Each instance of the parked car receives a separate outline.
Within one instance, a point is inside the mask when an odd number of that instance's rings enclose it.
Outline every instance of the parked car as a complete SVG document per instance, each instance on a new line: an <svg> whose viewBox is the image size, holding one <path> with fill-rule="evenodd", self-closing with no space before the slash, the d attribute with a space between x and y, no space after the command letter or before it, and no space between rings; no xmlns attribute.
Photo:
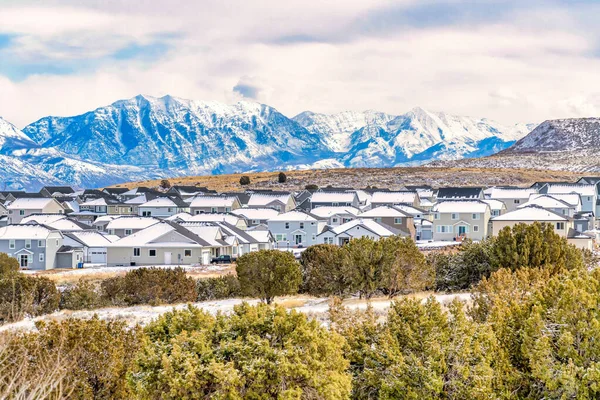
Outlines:
<svg viewBox="0 0 600 400"><path fill-rule="evenodd" d="M221 255L217 257L213 257L211 260L211 264L228 264L233 262L231 261L235 261L235 258L233 258L229 255Z"/></svg>

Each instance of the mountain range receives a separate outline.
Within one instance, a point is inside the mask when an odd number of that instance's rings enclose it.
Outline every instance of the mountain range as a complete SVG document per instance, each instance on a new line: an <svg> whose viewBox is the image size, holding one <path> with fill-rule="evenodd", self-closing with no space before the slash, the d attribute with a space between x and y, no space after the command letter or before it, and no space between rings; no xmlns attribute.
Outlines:
<svg viewBox="0 0 600 400"><path fill-rule="evenodd" d="M77 116L67 117L45 117L25 127L22 131L0 118L0 174L6 187L34 189L46 184L68 184L79 187L98 187L125 181L174 176L308 168L352 167L383 167L424 164L433 161L487 156L510 147L534 128L535 124L503 125L490 120L430 112L417 107L404 114L394 115L374 111L322 114L306 111L290 119L269 105L244 101L231 105L182 99L170 96L158 98L139 95Z"/></svg>

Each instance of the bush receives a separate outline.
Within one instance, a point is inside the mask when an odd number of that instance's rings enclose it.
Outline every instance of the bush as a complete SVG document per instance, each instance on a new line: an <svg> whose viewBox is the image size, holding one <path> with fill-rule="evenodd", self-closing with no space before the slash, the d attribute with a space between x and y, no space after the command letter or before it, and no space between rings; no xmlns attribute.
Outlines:
<svg viewBox="0 0 600 400"><path fill-rule="evenodd" d="M498 269L493 262L494 240L485 240L478 243L470 241L463 242L459 248L457 253L453 254L433 253L428 256L428 261L436 271L436 282L435 287L437 291L451 291L466 290L485 277L489 277L491 273Z"/></svg>
<svg viewBox="0 0 600 400"><path fill-rule="evenodd" d="M236 270L241 288L243 294L253 297L258 297L262 300L270 304L275 296L279 296L293 294L297 293L302 281L302 277L299 265L296 261L292 253L275 250L260 250L256 252L247 253L238 258L236 264Z"/></svg>
<svg viewBox="0 0 600 400"><path fill-rule="evenodd" d="M278 175L278 182L281 183L285 183L287 181L287 177L285 173L281 172Z"/></svg>
<svg viewBox="0 0 600 400"><path fill-rule="evenodd" d="M0 323L19 320L26 316L37 316L50 313L57 310L60 302L60 294L53 282L47 278L43 277L30 277L18 272L12 272L0 276Z"/></svg>
<svg viewBox="0 0 600 400"><path fill-rule="evenodd" d="M198 295L197 300L200 301L214 300L238 297L241 293L240 285L236 276L232 275L225 275L223 276L196 280L196 288Z"/></svg>
<svg viewBox="0 0 600 400"><path fill-rule="evenodd" d="M137 365L129 378L138 398L182 399L347 399L350 395L350 377L347 371L348 363L343 356L344 341L342 337L321 326L317 321L308 319L304 314L262 304L253 307L245 303L235 307L231 315L220 314L215 317L194 307L164 314L145 329L149 340L137 360Z"/></svg>
<svg viewBox="0 0 600 400"><path fill-rule="evenodd" d="M302 254L300 261L302 268L302 275L303 279L302 288L303 292L316 296L326 295L324 296L334 295L339 297L343 297L351 294L355 291L355 287L349 265L341 248L338 246L330 244L319 244L308 247Z"/></svg>
<svg viewBox="0 0 600 400"><path fill-rule="evenodd" d="M162 179L160 182L160 188L164 189L168 189L171 188L171 184L169 180L166 179Z"/></svg>
<svg viewBox="0 0 600 400"><path fill-rule="evenodd" d="M102 297L98 288L91 281L82 279L77 284L68 286L61 292L60 306L61 309L79 310L84 309L95 309L103 306L107 303Z"/></svg>
<svg viewBox="0 0 600 400"><path fill-rule="evenodd" d="M174 269L156 268L141 268L133 270L121 277L110 278L102 282L102 295L104 300L112 304L119 305L123 304L127 305L148 304L154 305L161 304L171 304L183 302L191 302L195 301L197 297L196 290L196 285L193 279L186 276L185 270L179 267Z"/></svg>
<svg viewBox="0 0 600 400"><path fill-rule="evenodd" d="M5 253L0 253L0 276L4 275L9 273L18 271L20 267L18 262L17 259L9 256Z"/></svg>
<svg viewBox="0 0 600 400"><path fill-rule="evenodd" d="M245 185L249 185L251 182L250 177L245 175L241 177L239 181L240 185L245 186Z"/></svg>
<svg viewBox="0 0 600 400"><path fill-rule="evenodd" d="M315 184L309 184L305 186L305 190L311 191L315 191L319 189L319 187Z"/></svg>

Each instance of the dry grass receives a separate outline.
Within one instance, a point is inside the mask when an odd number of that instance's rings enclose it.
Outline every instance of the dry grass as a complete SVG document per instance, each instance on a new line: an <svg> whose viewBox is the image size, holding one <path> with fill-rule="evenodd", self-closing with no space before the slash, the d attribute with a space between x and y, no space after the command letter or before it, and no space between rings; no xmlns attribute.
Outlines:
<svg viewBox="0 0 600 400"><path fill-rule="evenodd" d="M287 182L283 184L277 183L278 172L269 172L181 177L168 179L172 185L204 186L217 191L239 191L247 188L264 189L295 190L304 188L308 184L315 184L321 187L330 186L346 186L361 187L372 186L396 189L401 188L405 185L420 185L427 184L435 187L444 186L467 186L516 185L527 186L537 181L576 181L581 174L576 172L523 169L504 169L457 167L450 168L434 167L399 167L397 168L356 168L290 171L285 172L288 178ZM131 188L141 186L158 187L160 180L149 180L120 184L114 186ZM239 184L239 180L242 175L249 175L252 184L243 187Z"/></svg>

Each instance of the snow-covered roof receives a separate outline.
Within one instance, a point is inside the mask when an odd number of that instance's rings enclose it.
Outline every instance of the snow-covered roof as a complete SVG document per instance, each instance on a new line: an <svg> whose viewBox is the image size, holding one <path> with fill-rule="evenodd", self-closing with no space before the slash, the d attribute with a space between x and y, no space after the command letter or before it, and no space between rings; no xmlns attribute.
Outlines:
<svg viewBox="0 0 600 400"><path fill-rule="evenodd" d="M108 204L105 198L97 198L99 199L94 199L80 204L80 207L86 207L103 206L107 206Z"/></svg>
<svg viewBox="0 0 600 400"><path fill-rule="evenodd" d="M539 221L543 222L548 221L567 221L569 218L537 206L530 206L518 209L499 216L493 217L492 221Z"/></svg>
<svg viewBox="0 0 600 400"><path fill-rule="evenodd" d="M357 196L355 192L314 192L311 197L311 203L352 203Z"/></svg>
<svg viewBox="0 0 600 400"><path fill-rule="evenodd" d="M99 225L107 223L115 219L121 217L118 215L103 215L101 216L100 216L94 220L93 225Z"/></svg>
<svg viewBox="0 0 600 400"><path fill-rule="evenodd" d="M542 208L553 209L571 208L572 206L561 200L555 198L549 195L543 195L530 200L517 208L524 208L532 205L536 205L542 207Z"/></svg>
<svg viewBox="0 0 600 400"><path fill-rule="evenodd" d="M41 210L45 208L48 204L52 202L56 202L56 200L52 198L16 198L13 202L9 204L6 208L10 210L25 209Z"/></svg>
<svg viewBox="0 0 600 400"><path fill-rule="evenodd" d="M385 218L389 217L396 218L400 218L413 217L411 215L398 208L394 207L386 206L382 206L363 212L360 216L360 218Z"/></svg>
<svg viewBox="0 0 600 400"><path fill-rule="evenodd" d="M442 213L483 213L491 207L485 202L478 200L461 200L455 201L449 200L451 201L444 201L436 203L431 211Z"/></svg>
<svg viewBox="0 0 600 400"><path fill-rule="evenodd" d="M421 200L428 198L432 198L434 195L434 190L432 189L416 189L419 196Z"/></svg>
<svg viewBox="0 0 600 400"><path fill-rule="evenodd" d="M203 245L198 240L203 240L200 238L197 240L189 237L193 233L186 230L184 228L176 228L176 226L166 222L157 223L130 235L122 238L112 243L107 245L107 247L166 247L202 247ZM181 241L165 240L167 241L160 241L161 238L170 233L178 234ZM182 229L188 234L183 234L177 230Z"/></svg>
<svg viewBox="0 0 600 400"><path fill-rule="evenodd" d="M181 224L184 228L192 232L201 238L212 246L222 246L225 244L231 244L223 241L223 234L219 226L215 225L193 223L191 222L186 222Z"/></svg>
<svg viewBox="0 0 600 400"><path fill-rule="evenodd" d="M556 194L577 193L583 196L594 196L597 190L596 185L590 184L549 184L547 187L547 194Z"/></svg>
<svg viewBox="0 0 600 400"><path fill-rule="evenodd" d="M581 196L577 193L571 193L561 194L555 193L550 195L552 197L558 200L560 200L572 206L577 206L581 204ZM544 194L532 194L529 199L530 202L538 198L544 196L548 196Z"/></svg>
<svg viewBox="0 0 600 400"><path fill-rule="evenodd" d="M136 205L143 204L147 202L147 199L145 194L143 194L129 200L125 201L125 204L132 205Z"/></svg>
<svg viewBox="0 0 600 400"><path fill-rule="evenodd" d="M413 204L415 200L418 196L417 192L404 191L402 192L385 192L374 192L372 196L372 203L402 204Z"/></svg>
<svg viewBox="0 0 600 400"><path fill-rule="evenodd" d="M159 197L154 199L140 205L140 207L148 208L149 207L167 207L176 208L177 206L170 198L164 197Z"/></svg>
<svg viewBox="0 0 600 400"><path fill-rule="evenodd" d="M259 193L253 193L250 197L248 201L247 205L251 207L256 207L265 206L275 201L279 201L284 204L287 204L292 194L279 194L273 195L275 194Z"/></svg>
<svg viewBox="0 0 600 400"><path fill-rule="evenodd" d="M186 221L195 222L227 222L235 226L239 221L240 217L231 214L219 213L203 213L194 215Z"/></svg>
<svg viewBox="0 0 600 400"><path fill-rule="evenodd" d="M359 209L351 206L321 206L315 208L311 210L311 214L315 215L322 218L328 218L334 215L346 215L350 214L351 215L356 216L361 213Z"/></svg>
<svg viewBox="0 0 600 400"><path fill-rule="evenodd" d="M8 240L12 239L16 240L31 239L37 240L42 239L46 239L53 231L47 227L40 225L35 225L29 224L27 225L11 225L0 227L0 239Z"/></svg>
<svg viewBox="0 0 600 400"><path fill-rule="evenodd" d="M484 199L483 202L487 203L490 207L491 210L501 210L506 208L506 206L504 202L499 200L493 199Z"/></svg>
<svg viewBox="0 0 600 400"><path fill-rule="evenodd" d="M393 206L393 207L401 210L413 216L427 214L426 210L421 209L411 206L404 204L398 204Z"/></svg>
<svg viewBox="0 0 600 400"><path fill-rule="evenodd" d="M273 217L268 220L271 221L281 221L285 222L290 221L318 221L314 217L306 213L298 211L290 211Z"/></svg>
<svg viewBox="0 0 600 400"><path fill-rule="evenodd" d="M245 233L253 237L257 242L262 243L267 243L271 241L271 236L270 231L266 230L249 230Z"/></svg>
<svg viewBox="0 0 600 400"><path fill-rule="evenodd" d="M243 217L249 220L267 220L274 217L280 213L278 211L270 208L241 208L232 211L232 214L238 215Z"/></svg>
<svg viewBox="0 0 600 400"><path fill-rule="evenodd" d="M490 199L524 199L529 198L530 195L537 193L537 190L532 188L509 188L511 189L503 188L491 188L489 195Z"/></svg>
<svg viewBox="0 0 600 400"><path fill-rule="evenodd" d="M144 229L161 221L156 218L151 217L125 216L122 216L111 221L106 225L105 229L108 230L136 229Z"/></svg>
<svg viewBox="0 0 600 400"><path fill-rule="evenodd" d="M118 237L111 235L105 235L97 231L91 230L82 230L84 231L72 232L65 234L70 237L74 238L88 247L104 247L108 244L113 242L115 237L119 239Z"/></svg>
<svg viewBox="0 0 600 400"><path fill-rule="evenodd" d="M62 231L78 231L83 229L81 225L75 221L68 218L62 214L40 214L36 215L34 214L23 219L20 223L25 224L35 223L48 226L48 227Z"/></svg>
<svg viewBox="0 0 600 400"><path fill-rule="evenodd" d="M187 221L191 219L192 217L192 215L186 212L181 212L183 213L178 213L167 218L165 218L166 220L173 221L180 219L180 220Z"/></svg>
<svg viewBox="0 0 600 400"><path fill-rule="evenodd" d="M348 231L358 226L362 226L367 229L382 237L392 236L396 234L381 224L371 219L364 219L360 218L348 222L338 226L330 230L337 235Z"/></svg>
<svg viewBox="0 0 600 400"><path fill-rule="evenodd" d="M237 198L232 196L209 196L203 195L201 196L197 196L192 199L190 203L190 207L196 208L217 207L232 207Z"/></svg>

